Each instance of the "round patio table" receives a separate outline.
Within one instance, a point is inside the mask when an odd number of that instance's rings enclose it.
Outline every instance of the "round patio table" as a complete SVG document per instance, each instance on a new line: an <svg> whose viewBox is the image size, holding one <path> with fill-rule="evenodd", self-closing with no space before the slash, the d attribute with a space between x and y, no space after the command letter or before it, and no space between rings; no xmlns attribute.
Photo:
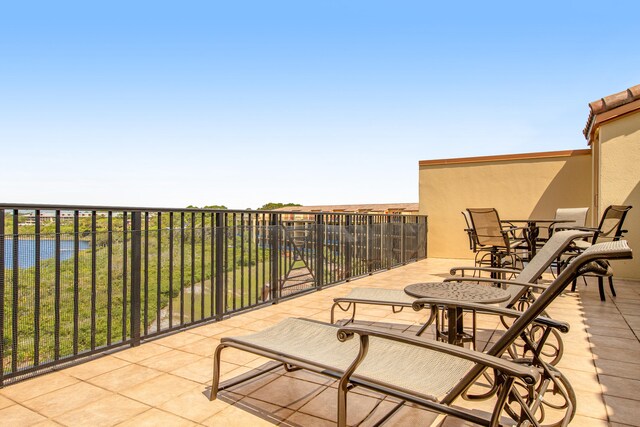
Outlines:
<svg viewBox="0 0 640 427"><path fill-rule="evenodd" d="M451 281L449 282L415 283L407 286L404 290L408 295L418 298L432 298L442 300L454 300L464 302L470 302L484 304L491 304L504 302L510 299L511 295L506 291L498 287L481 285L476 283L460 282ZM462 346L464 342L472 341L475 347L475 311L473 317L474 321L473 330L473 335L465 334L463 320L464 309L457 307L447 307L448 327L447 331L441 331L437 330L438 338L442 338L447 337L447 341L451 344Z"/></svg>

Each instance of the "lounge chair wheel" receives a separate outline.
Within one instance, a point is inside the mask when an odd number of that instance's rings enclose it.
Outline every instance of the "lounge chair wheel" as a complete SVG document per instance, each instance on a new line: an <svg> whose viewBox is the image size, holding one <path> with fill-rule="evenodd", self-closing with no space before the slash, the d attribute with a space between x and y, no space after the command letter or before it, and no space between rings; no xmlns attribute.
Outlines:
<svg viewBox="0 0 640 427"><path fill-rule="evenodd" d="M574 417L576 412L576 396L574 390L565 376L553 366L545 365L542 369L540 381L534 386L526 386L518 381L514 385L514 392L518 393L520 400L512 396L504 411L519 425L527 421L523 419L520 401L525 401L541 427L556 427L568 425Z"/></svg>
<svg viewBox="0 0 640 427"><path fill-rule="evenodd" d="M563 354L564 346L562 338L558 330L552 329L549 336L545 341L540 352L540 359L547 364L554 366L559 362ZM521 339L517 339L508 350L510 357L514 359L526 359L531 360L533 357L532 349ZM540 340L543 335L545 328L539 325L532 325L528 331L529 338L534 343L540 345Z"/></svg>

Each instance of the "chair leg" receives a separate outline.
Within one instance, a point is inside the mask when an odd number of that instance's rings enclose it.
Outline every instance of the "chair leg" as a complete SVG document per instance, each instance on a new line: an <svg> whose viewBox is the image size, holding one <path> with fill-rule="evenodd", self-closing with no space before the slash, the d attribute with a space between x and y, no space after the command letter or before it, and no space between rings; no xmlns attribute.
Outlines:
<svg viewBox="0 0 640 427"><path fill-rule="evenodd" d="M577 279L574 279L572 283L571 292L575 292L576 291L577 283Z"/></svg>
<svg viewBox="0 0 640 427"><path fill-rule="evenodd" d="M601 301L606 301L605 293L604 292L604 281L602 276L599 276L598 278L598 282L600 297Z"/></svg>
<svg viewBox="0 0 640 427"><path fill-rule="evenodd" d="M609 286L613 297L615 297L617 296L615 291L613 283L613 279L612 276L608 276Z"/></svg>

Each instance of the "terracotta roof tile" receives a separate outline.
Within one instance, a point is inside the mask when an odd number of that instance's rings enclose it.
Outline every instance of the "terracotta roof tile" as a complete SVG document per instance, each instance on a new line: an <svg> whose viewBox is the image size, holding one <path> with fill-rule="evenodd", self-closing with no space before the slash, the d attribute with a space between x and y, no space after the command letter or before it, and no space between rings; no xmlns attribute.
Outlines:
<svg viewBox="0 0 640 427"><path fill-rule="evenodd" d="M590 137L591 128L595 119L595 116L611 110L634 101L640 99L640 85L636 85L623 91L613 94L592 102L589 104L590 110L589 116L583 132L588 141Z"/></svg>

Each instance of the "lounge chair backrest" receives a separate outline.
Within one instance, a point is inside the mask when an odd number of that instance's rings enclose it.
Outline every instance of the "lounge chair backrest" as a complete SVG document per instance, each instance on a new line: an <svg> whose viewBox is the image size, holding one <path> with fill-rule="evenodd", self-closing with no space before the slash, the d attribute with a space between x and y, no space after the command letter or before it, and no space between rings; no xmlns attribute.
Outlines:
<svg viewBox="0 0 640 427"><path fill-rule="evenodd" d="M582 254L578 255L536 299L527 310L524 311L522 316L518 318L501 339L489 350L489 354L501 354L506 348L506 341L512 341L513 334L520 334L524 328L543 312L554 299L559 296L573 279L594 269L597 271L603 268L603 264L593 262L593 261L603 259L627 259L631 258L631 250L625 240L618 241L598 243L585 250Z"/></svg>
<svg viewBox="0 0 640 427"><path fill-rule="evenodd" d="M592 233L579 230L567 230L554 233L544 246L538 250L536 255L523 269L514 279L520 282L534 283L546 270L558 256L568 248L572 241L581 238L589 237ZM521 286L508 286L507 290L511 295L511 299L501 304L504 307L512 307L524 294L527 290Z"/></svg>
<svg viewBox="0 0 640 427"><path fill-rule="evenodd" d="M632 253L626 241L620 240L611 242L606 242L595 244L576 257L540 295L487 351L489 355L500 357L507 349L531 324L535 319L543 313L554 299L558 297L573 280L583 274L603 269L603 264L594 262L598 260L621 259L628 259L632 257ZM458 385L454 387L447 398L449 402L453 400L469 386L484 370L482 366L476 365L468 372Z"/></svg>
<svg viewBox="0 0 640 427"><path fill-rule="evenodd" d="M633 207L631 206L610 205L604 212L598 227L598 231L594 236L592 243L595 243L603 239L614 240L619 240L626 231L622 229L624 221L628 212Z"/></svg>
<svg viewBox="0 0 640 427"><path fill-rule="evenodd" d="M482 246L493 247L504 247L509 248L509 240L503 231L497 210L493 208L468 208L467 211L471 220L472 227L475 232L477 243Z"/></svg>
<svg viewBox="0 0 640 427"><path fill-rule="evenodd" d="M555 224L551 227L554 229L559 228L584 227L586 224L586 220L589 209L588 207L582 207L580 208L559 208L556 210L555 219L563 221L562 223ZM571 221L569 222L563 222L565 221Z"/></svg>

